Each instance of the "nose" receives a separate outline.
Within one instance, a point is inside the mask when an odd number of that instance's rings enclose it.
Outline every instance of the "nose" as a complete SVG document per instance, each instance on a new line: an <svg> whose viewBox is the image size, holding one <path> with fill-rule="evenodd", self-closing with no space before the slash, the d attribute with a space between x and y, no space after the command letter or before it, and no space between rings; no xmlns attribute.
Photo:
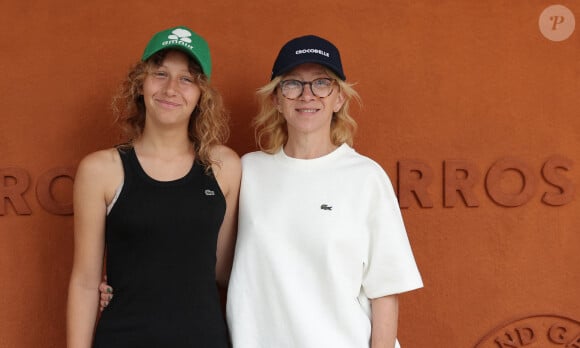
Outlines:
<svg viewBox="0 0 580 348"><path fill-rule="evenodd" d="M306 101L311 100L316 98L312 91L312 82L304 82L303 85L303 89L302 93L300 97L301 100L305 100Z"/></svg>
<svg viewBox="0 0 580 348"><path fill-rule="evenodd" d="M179 87L178 86L178 79L176 78L171 77L167 79L164 90L167 95L174 95L176 94Z"/></svg>

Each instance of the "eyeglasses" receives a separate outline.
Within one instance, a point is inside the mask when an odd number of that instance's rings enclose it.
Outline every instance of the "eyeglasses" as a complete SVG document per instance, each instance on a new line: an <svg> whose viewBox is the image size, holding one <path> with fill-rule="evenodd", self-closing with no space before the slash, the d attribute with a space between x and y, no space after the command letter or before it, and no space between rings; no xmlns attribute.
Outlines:
<svg viewBox="0 0 580 348"><path fill-rule="evenodd" d="M330 95L333 91L333 87L335 80L330 78L319 78L312 81L288 80L282 80L279 84L281 91L282 95L286 98L292 100L299 98L303 94L305 85L309 85L311 91L313 95L320 98L324 98Z"/></svg>

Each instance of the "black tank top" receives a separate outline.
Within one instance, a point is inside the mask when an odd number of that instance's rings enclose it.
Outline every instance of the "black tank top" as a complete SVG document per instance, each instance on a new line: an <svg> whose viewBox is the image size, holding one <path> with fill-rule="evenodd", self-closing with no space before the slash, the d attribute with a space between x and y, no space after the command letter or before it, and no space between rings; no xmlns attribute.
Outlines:
<svg viewBox="0 0 580 348"><path fill-rule="evenodd" d="M226 205L224 197L213 175L206 173L203 166L196 161L187 175L174 181L162 182L153 179L146 174L139 163L134 148L119 150L125 174L122 191L106 219L106 255L108 283L114 288L114 298L102 314L95 333L94 347L102 348L191 347L226 348L228 339L215 279L216 249L218 232L224 217Z"/></svg>

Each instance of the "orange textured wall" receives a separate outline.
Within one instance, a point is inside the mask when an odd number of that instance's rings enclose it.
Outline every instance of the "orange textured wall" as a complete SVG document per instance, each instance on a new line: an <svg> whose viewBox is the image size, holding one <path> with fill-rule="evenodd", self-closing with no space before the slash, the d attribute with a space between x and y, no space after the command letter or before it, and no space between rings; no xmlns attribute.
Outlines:
<svg viewBox="0 0 580 348"><path fill-rule="evenodd" d="M436 1L227 1L154 3L133 0L86 2L60 0L6 3L0 13L1 81L0 160L0 347L63 347L65 339L65 303L72 253L71 181L70 174L83 155L119 142L109 108L111 95L154 31L181 23L199 32L209 40L215 63L213 81L224 96L232 116L231 146L241 154L255 149L249 122L256 110L254 90L266 82L278 48L290 38L311 32L328 38L341 48L348 79L356 83L364 104L354 110L361 127L355 147L384 165L399 193L408 230L426 287L401 297L400 338L405 348L495 348L580 346L580 252L580 205L577 198L580 185L580 35L576 32L563 41L546 39L539 28L540 15L553 2L536 0ZM561 1L570 11L548 15L547 34L561 35L580 14L578 1Z"/></svg>

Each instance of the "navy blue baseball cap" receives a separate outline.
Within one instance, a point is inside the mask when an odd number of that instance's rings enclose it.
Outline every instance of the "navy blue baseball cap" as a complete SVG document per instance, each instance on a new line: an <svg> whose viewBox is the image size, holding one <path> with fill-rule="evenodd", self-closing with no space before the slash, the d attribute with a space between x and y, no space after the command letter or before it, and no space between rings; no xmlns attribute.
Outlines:
<svg viewBox="0 0 580 348"><path fill-rule="evenodd" d="M313 63L320 64L328 68L332 71L342 80L346 80L342 67L339 51L332 43L325 39L314 35L309 35L295 38L286 43L281 49L275 61L272 71L271 80L290 71L299 65L307 63Z"/></svg>

